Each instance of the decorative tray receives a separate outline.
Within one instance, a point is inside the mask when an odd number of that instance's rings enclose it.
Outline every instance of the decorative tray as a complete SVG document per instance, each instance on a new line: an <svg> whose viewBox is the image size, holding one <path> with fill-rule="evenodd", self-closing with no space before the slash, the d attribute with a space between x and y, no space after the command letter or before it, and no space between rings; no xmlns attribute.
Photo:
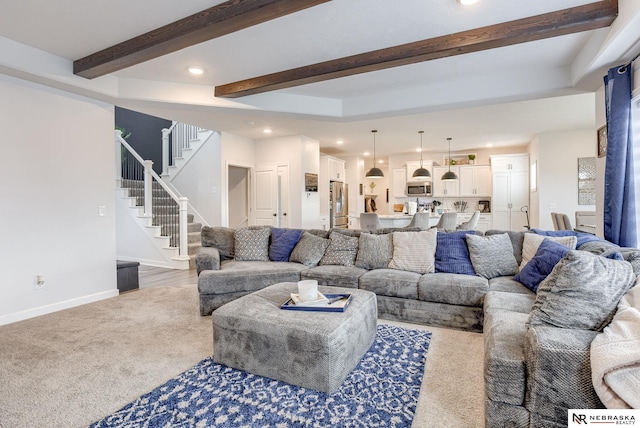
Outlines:
<svg viewBox="0 0 640 428"><path fill-rule="evenodd" d="M294 299L291 298L281 305L281 309L288 310L309 311L332 312L344 312L352 301L352 294L330 294L328 293L323 295L328 299L329 303L326 303L306 305L303 303L295 304Z"/></svg>

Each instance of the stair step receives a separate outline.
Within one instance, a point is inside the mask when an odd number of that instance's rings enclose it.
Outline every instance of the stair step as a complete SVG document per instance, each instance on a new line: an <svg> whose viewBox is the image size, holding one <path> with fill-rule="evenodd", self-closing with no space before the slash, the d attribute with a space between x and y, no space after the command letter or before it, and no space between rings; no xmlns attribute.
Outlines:
<svg viewBox="0 0 640 428"><path fill-rule="evenodd" d="M202 225L201 223L195 223L189 222L188 225L188 232L196 232L199 234L201 233Z"/></svg>
<svg viewBox="0 0 640 428"><path fill-rule="evenodd" d="M200 233L194 232L190 233L188 233L188 242L189 244L194 243L201 243L201 237Z"/></svg>

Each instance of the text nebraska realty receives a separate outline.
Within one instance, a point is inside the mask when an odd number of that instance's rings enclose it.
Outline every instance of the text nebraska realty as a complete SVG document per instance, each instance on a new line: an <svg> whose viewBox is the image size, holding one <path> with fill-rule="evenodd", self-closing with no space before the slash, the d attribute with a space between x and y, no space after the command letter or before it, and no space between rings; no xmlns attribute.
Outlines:
<svg viewBox="0 0 640 428"><path fill-rule="evenodd" d="M590 423L595 424L604 423L608 424L625 425L636 425L636 418L632 415L589 415L573 413L573 422L580 424L588 424Z"/></svg>

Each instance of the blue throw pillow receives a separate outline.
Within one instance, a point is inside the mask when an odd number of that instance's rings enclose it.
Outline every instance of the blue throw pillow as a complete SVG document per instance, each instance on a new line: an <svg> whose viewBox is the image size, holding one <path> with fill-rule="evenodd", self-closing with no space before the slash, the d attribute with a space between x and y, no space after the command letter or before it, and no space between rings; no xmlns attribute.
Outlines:
<svg viewBox="0 0 640 428"><path fill-rule="evenodd" d="M269 259L272 261L280 261L287 262L293 250L301 237L302 230L298 229L292 229L272 228L271 240L271 244L269 248Z"/></svg>
<svg viewBox="0 0 640 428"><path fill-rule="evenodd" d="M566 246L548 239L544 239L540 245L535 255L513 279L521 283L534 292L537 292L538 286L551 272L557 263L567 255L570 249Z"/></svg>
<svg viewBox="0 0 640 428"><path fill-rule="evenodd" d="M466 234L476 234L472 231L439 232L437 234L437 243L435 257L435 271L439 272L471 275L475 275L476 273L470 260L469 252L466 241Z"/></svg>
<svg viewBox="0 0 640 428"><path fill-rule="evenodd" d="M532 231L539 235L554 237L565 236L577 236L577 241L576 248L580 249L580 246L588 242L597 241L602 241L602 239L594 235L588 233L582 232L578 232L571 230L546 231L544 230L533 228Z"/></svg>

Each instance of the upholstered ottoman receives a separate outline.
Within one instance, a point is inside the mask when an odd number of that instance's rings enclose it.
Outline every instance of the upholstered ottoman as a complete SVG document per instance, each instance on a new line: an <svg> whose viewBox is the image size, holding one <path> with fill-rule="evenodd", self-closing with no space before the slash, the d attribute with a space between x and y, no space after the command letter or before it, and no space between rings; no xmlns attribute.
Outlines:
<svg viewBox="0 0 640 428"><path fill-rule="evenodd" d="M318 312L283 310L279 307L290 297L290 293L297 291L297 283L289 282L276 284L237 299L215 310L212 314L213 325L214 361L227 366L303 387L329 393L336 390L370 347L375 339L377 322L377 306L375 294L365 290L331 287L319 287L320 292L333 293L349 293L353 295L352 301L344 312Z"/></svg>

